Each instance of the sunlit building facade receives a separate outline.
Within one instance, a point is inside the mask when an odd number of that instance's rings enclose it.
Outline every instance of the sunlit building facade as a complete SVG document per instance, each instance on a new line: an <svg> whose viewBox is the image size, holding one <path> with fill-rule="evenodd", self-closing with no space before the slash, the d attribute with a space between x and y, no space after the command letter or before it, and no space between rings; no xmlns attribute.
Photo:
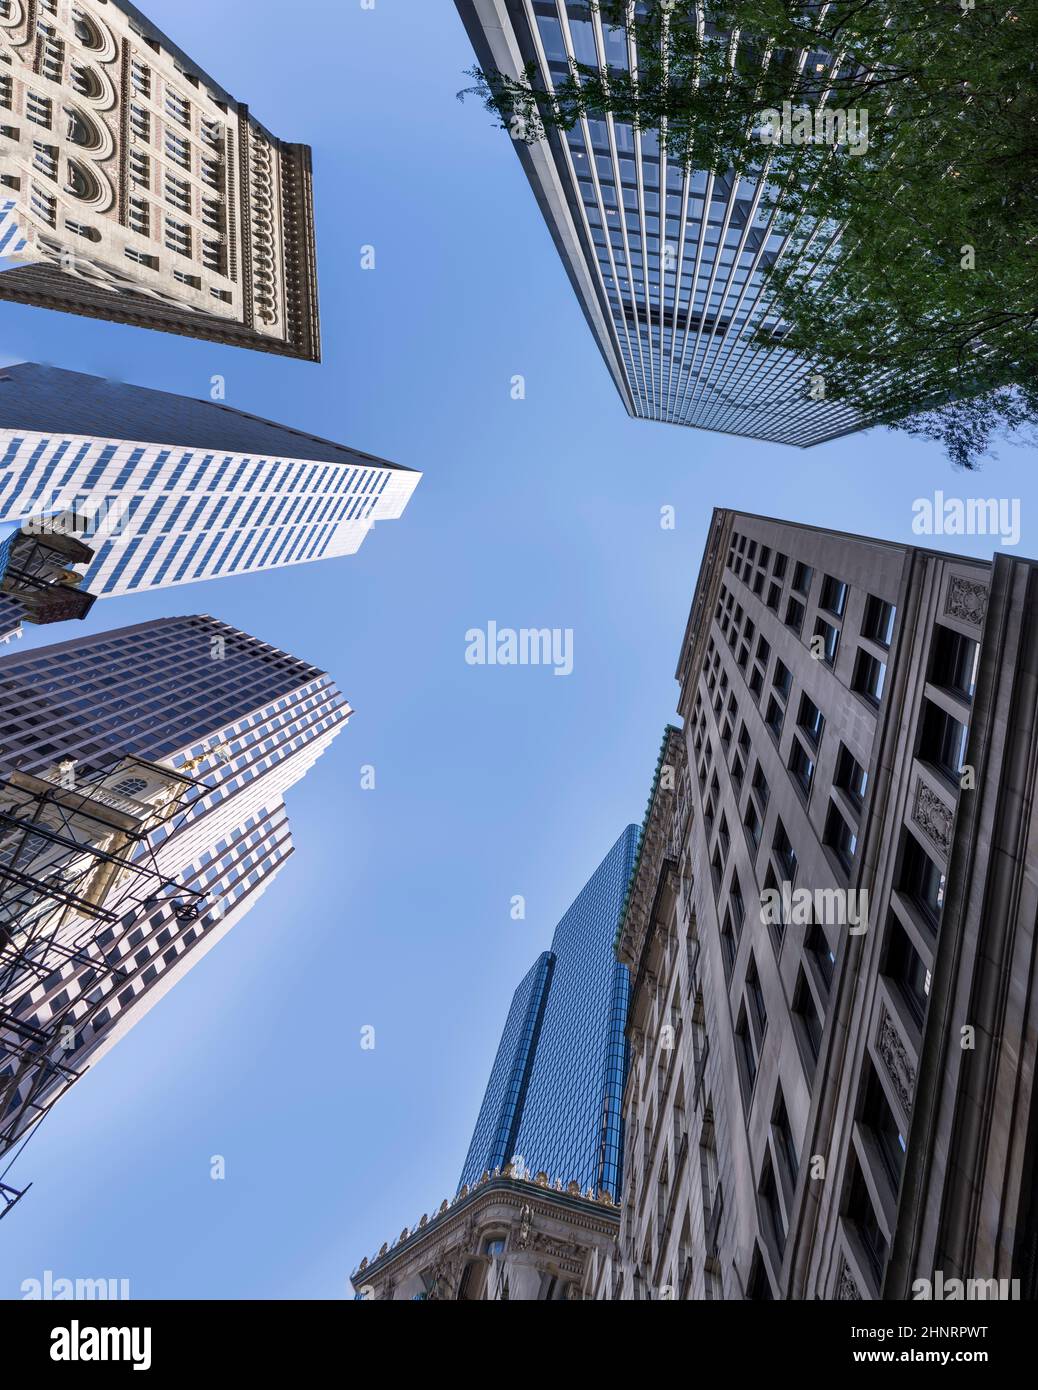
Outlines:
<svg viewBox="0 0 1038 1390"><path fill-rule="evenodd" d="M484 1174L513 1164L532 1175L543 1173L554 1182L579 1184L581 1190L615 1197L622 1180L621 1095L626 1072L627 1046L624 1033L628 996L627 973L612 950L638 843L638 827L628 826L558 924L550 950L543 953L515 992L459 1184L473 1186Z"/></svg>
<svg viewBox="0 0 1038 1390"><path fill-rule="evenodd" d="M35 364L23 364L0 370L0 523L16 523L42 538L62 530L89 548L74 564L81 592L106 597L355 554L376 522L400 517L422 475L387 461L221 405Z"/></svg>
<svg viewBox="0 0 1038 1390"><path fill-rule="evenodd" d="M632 416L806 447L862 427L850 406L824 398L824 387L788 349L754 347L748 336L758 325L781 337L782 327L766 296L762 272L780 256L788 233L779 229L779 215L789 209L771 197L765 179L726 176L684 167L661 148L657 131L640 132L609 114L600 119L582 119L565 135L552 131L538 144L512 140L588 323L627 410ZM570 72L570 62L626 68L638 59L624 32L605 23L597 7L578 0L455 0L483 72L519 77L531 63L547 88Z"/></svg>
<svg viewBox="0 0 1038 1390"><path fill-rule="evenodd" d="M631 972L630 1065L624 1099L625 1175L618 1256L598 1259L590 1279L598 1297L625 1299L865 1300L934 1297L939 1280L983 1280L986 1297L1036 1297L1038 1261L1035 951L1036 935L1038 563L1001 550L991 562L720 509L714 513L678 665L682 727L666 730L617 949Z"/></svg>
<svg viewBox="0 0 1038 1390"><path fill-rule="evenodd" d="M0 258L0 298L83 314L316 361L320 356L310 149L278 140L127 0L0 0Z"/></svg>

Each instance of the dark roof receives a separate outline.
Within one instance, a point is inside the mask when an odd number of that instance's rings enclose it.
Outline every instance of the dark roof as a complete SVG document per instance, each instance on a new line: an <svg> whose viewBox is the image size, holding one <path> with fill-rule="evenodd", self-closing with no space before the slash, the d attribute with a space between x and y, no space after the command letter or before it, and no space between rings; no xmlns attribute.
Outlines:
<svg viewBox="0 0 1038 1390"><path fill-rule="evenodd" d="M191 398L40 364L24 363L0 369L0 429L69 434L279 458L289 458L411 471L399 465L304 432L257 417L217 402Z"/></svg>

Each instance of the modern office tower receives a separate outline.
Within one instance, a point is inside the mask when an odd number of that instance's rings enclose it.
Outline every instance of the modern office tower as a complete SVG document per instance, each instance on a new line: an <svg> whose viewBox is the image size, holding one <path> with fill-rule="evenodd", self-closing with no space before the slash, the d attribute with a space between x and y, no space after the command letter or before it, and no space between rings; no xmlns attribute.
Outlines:
<svg viewBox="0 0 1038 1390"><path fill-rule="evenodd" d="M0 272L0 298L318 361L320 348L309 147L281 142L126 0L0 0L0 254L13 262Z"/></svg>
<svg viewBox="0 0 1038 1390"><path fill-rule="evenodd" d="M0 665L0 1153L16 1144L71 1084L90 1067L243 917L293 853L284 797L340 732L352 711L329 677L304 662L206 616L164 619L5 657Z"/></svg>
<svg viewBox="0 0 1038 1390"><path fill-rule="evenodd" d="M686 170L660 147L657 131L645 130L637 137L632 127L608 114L601 119L584 119L565 135L552 131L539 143L512 140L588 323L628 412L633 416L801 446L812 445L859 429L862 423L850 406L824 398L807 365L786 349L754 347L747 337L757 325L781 331L763 287L762 271L775 262L787 236L777 225L782 205L765 207L765 181ZM569 72L570 61L629 68L632 58L625 35L604 23L596 6L562 0L455 0L482 70L517 79L531 63L547 89ZM661 224L661 189L667 210Z"/></svg>
<svg viewBox="0 0 1038 1390"><path fill-rule="evenodd" d="M608 1260L615 1244L619 1213L607 1196L596 1200L582 1197L575 1181L564 1194L550 1187L546 1179L530 1181L510 1173L487 1176L473 1189L463 1188L450 1203L445 1199L432 1217L424 1215L412 1230L403 1230L396 1241L384 1243L373 1260L364 1259L351 1278L357 1300L405 1301L567 1301L583 1299L594 1262Z"/></svg>
<svg viewBox="0 0 1038 1390"><path fill-rule="evenodd" d="M543 953L515 992L459 1183L473 1187L485 1172L495 1173L513 1163L520 1172L547 1176L561 1186L573 1182L590 1195L617 1194L622 1180L620 1102L627 1062L624 1032L628 995L627 974L614 955L613 945L637 847L638 829L632 825L623 832L558 924L550 950Z"/></svg>
<svg viewBox="0 0 1038 1390"><path fill-rule="evenodd" d="M421 477L420 473L222 405L34 364L22 364L0 370L0 522L16 522L39 538L63 530L90 549L74 564L82 592L102 597L354 554L375 522L400 517Z"/></svg>
<svg viewBox="0 0 1038 1390"><path fill-rule="evenodd" d="M624 1100L626 1155L619 1261L595 1275L602 1297L818 1299L1022 1296L1038 1294L1035 1164L1038 1151L1036 936L1038 813L1038 564L1001 551L989 562L721 510L715 511L678 666L683 732L667 731L618 946L633 976L630 1022L631 1063Z"/></svg>

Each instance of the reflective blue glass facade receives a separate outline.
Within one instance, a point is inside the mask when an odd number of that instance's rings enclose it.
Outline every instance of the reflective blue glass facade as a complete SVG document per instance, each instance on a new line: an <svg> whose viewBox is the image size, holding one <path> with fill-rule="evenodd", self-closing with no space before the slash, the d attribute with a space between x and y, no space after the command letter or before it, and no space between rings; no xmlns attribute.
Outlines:
<svg viewBox="0 0 1038 1390"><path fill-rule="evenodd" d="M552 1179L619 1196L622 1180L622 1136L620 1106L627 1065L626 1020L629 984L626 968L616 960L613 944L637 849L639 829L632 824L623 832L557 926L550 951L543 953L515 992L460 1181L471 1186L484 1173L519 1157L530 1172L544 1171Z"/></svg>

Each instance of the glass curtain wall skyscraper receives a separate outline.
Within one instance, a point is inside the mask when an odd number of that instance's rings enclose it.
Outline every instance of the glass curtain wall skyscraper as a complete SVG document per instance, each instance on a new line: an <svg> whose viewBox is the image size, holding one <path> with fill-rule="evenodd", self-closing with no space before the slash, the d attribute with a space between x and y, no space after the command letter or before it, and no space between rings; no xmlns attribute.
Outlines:
<svg viewBox="0 0 1038 1390"><path fill-rule="evenodd" d="M6 731L0 756L0 983L0 1152L18 1140L71 1081L94 1063L246 913L293 853L284 796L342 730L352 711L326 673L209 617L183 617L148 623L39 649L0 660L0 718ZM146 893L126 894L125 882L148 871L157 886ZM88 852L97 858L97 871L84 877L79 868ZM51 921L40 923L50 903Z"/></svg>
<svg viewBox="0 0 1038 1390"><path fill-rule="evenodd" d="M83 591L109 596L356 553L376 521L400 518L421 476L418 472L222 405L29 363L0 370L0 522L18 521L29 531L63 528L91 547L93 560L77 567Z"/></svg>
<svg viewBox="0 0 1038 1390"><path fill-rule="evenodd" d="M634 824L626 828L556 927L550 950L542 953L514 995L459 1183L471 1187L485 1173L521 1160L525 1172L545 1172L550 1179L618 1198L622 1184L620 1107L627 1063L626 1018L629 987L626 970L617 960L613 946L638 847L639 829Z"/></svg>
<svg viewBox="0 0 1038 1390"><path fill-rule="evenodd" d="M638 131L607 113L599 119L583 118L564 135L554 131L537 144L512 139L589 325L628 412L635 417L708 429L804 447L860 429L863 421L848 404L816 397L809 366L786 349L754 347L748 336L757 326L782 331L766 294L762 272L777 260L790 232L779 227L780 215L791 210L764 179L727 176L685 167L660 147L658 131ZM530 63L547 89L569 74L571 63L628 69L638 62L634 39L604 22L596 6L577 0L455 0L483 71L519 78Z"/></svg>

